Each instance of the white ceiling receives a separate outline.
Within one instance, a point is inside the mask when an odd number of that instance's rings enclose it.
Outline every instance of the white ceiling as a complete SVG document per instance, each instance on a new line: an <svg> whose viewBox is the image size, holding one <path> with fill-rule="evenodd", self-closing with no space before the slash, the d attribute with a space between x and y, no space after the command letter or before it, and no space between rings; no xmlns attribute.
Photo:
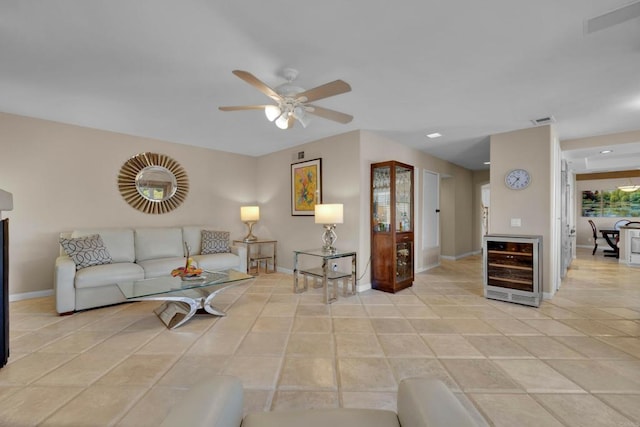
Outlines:
<svg viewBox="0 0 640 427"><path fill-rule="evenodd" d="M628 4L629 0L463 0L455 1L409 0L294 1L132 0L88 1L0 0L0 111L256 156L354 129L368 129L473 170L482 169L489 158L488 135L533 126L529 120L554 115L561 140L640 129L640 19L633 19L585 36L584 20ZM270 99L230 73L234 69L247 70L273 87L284 81L277 74L284 66L299 69L298 85L307 89L340 78L351 84L353 91L315 103L356 116L348 126L317 118L305 129L279 130L260 111L220 112L218 105L264 104ZM445 135L432 141L424 134L436 131Z"/></svg>
<svg viewBox="0 0 640 427"><path fill-rule="evenodd" d="M617 144L608 145L605 147L598 147L570 150L563 152L563 157L568 163L569 168L577 173L591 173L612 171L640 169L640 142L635 143Z"/></svg>

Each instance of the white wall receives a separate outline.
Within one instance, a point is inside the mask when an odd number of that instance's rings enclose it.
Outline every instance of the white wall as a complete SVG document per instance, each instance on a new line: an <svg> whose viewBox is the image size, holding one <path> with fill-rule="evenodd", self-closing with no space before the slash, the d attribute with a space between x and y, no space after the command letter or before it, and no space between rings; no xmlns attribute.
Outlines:
<svg viewBox="0 0 640 427"><path fill-rule="evenodd" d="M0 187L14 194L14 211L4 213L10 220L10 295L52 290L54 261L59 251L58 236L60 232L86 227L116 227L202 224L219 225L222 229L230 231L233 238L243 237L246 228L239 218L239 207L244 204L254 204L256 200L257 159L251 157L192 147L178 144L0 113ZM130 207L118 193L117 176L122 165L129 157L144 151L158 152L170 156L181 164L188 174L190 185L189 193L183 205L170 213L159 215L144 214ZM262 224L258 222L255 231L259 236Z"/></svg>

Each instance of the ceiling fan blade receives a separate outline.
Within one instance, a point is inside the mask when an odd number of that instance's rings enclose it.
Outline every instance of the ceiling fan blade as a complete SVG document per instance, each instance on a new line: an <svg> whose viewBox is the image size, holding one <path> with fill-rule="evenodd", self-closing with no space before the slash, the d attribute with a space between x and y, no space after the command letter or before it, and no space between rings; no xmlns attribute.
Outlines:
<svg viewBox="0 0 640 427"><path fill-rule="evenodd" d="M333 110L325 108L307 104L306 107L312 107L306 110L307 113L338 122L343 124L347 124L353 120L353 116Z"/></svg>
<svg viewBox="0 0 640 427"><path fill-rule="evenodd" d="M269 97L276 101L280 101L282 99L280 95L275 92L274 90L249 72L241 70L233 70L233 74L245 81L256 88Z"/></svg>
<svg viewBox="0 0 640 427"><path fill-rule="evenodd" d="M313 88L298 94L295 97L299 99L303 97L306 98L303 102L311 102L344 93L351 91L351 88L349 84L341 80L335 80L335 81Z"/></svg>
<svg viewBox="0 0 640 427"><path fill-rule="evenodd" d="M219 110L224 111L230 111L249 110L260 109L264 109L268 106L266 105L248 105L244 106L223 106L219 107Z"/></svg>

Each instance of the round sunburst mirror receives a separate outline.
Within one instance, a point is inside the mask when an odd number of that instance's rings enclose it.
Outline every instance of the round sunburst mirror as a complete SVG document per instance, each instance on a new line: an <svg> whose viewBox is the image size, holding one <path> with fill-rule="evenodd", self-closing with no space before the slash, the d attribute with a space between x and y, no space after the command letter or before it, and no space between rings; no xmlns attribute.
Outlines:
<svg viewBox="0 0 640 427"><path fill-rule="evenodd" d="M118 178L118 186L121 193L126 202L139 211L152 214L161 214L169 212L180 206L187 196L189 186L187 174L180 164L172 158L162 154L145 152L136 155L127 160L121 168Z"/></svg>

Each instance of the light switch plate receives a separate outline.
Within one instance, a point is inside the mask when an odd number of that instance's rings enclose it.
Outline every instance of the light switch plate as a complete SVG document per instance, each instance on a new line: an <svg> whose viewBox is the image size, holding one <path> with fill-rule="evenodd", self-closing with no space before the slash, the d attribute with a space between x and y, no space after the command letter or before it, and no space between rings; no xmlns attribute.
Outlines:
<svg viewBox="0 0 640 427"><path fill-rule="evenodd" d="M521 219L519 218L511 218L511 226L514 227L521 227Z"/></svg>

